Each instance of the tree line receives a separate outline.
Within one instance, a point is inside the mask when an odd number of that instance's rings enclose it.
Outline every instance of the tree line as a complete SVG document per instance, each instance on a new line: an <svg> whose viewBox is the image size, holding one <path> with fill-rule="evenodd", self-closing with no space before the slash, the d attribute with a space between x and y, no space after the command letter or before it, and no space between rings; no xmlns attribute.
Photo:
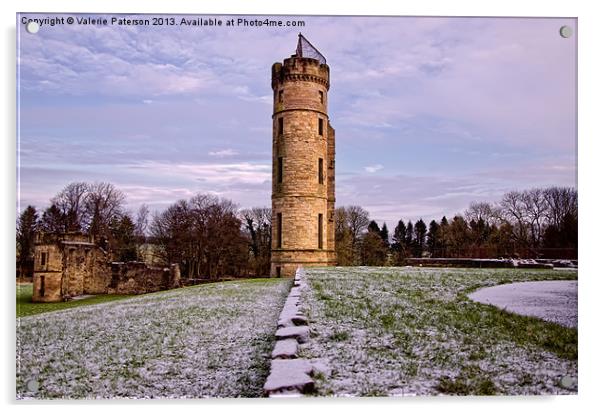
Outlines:
<svg viewBox="0 0 602 413"><path fill-rule="evenodd" d="M125 208L126 195L110 183L102 182L98 183L72 182L50 199L50 206L41 212L30 204L20 215L17 221L16 241L17 245L17 273L29 277L33 272L33 255L35 232L56 233L79 232L93 236L97 245L111 253L115 261L147 261L157 265L180 264L182 276L192 278L206 277L214 279L228 275L243 275L268 276L270 271L271 208L256 208L240 210L232 201L205 194L198 194L188 200L179 200L162 211L151 216L148 206L142 205L134 214Z"/></svg>
<svg viewBox="0 0 602 413"><path fill-rule="evenodd" d="M391 235L385 222L381 228L375 220L370 220L369 212L358 206L338 207L335 212L335 235L338 265L403 265L408 258L429 257L439 258L448 257L496 258L503 257L517 257L576 258L578 225L577 190L566 187L550 187L507 192L498 203L482 202L473 202L464 213L457 214L450 220L444 216L439 220L433 220L427 225L421 218L415 222L399 220Z"/></svg>
<svg viewBox="0 0 602 413"><path fill-rule="evenodd" d="M126 195L110 183L72 182L50 199L50 206L41 211L30 205L21 213L17 221L17 273L31 276L33 269L33 252L34 236L37 231L49 233L80 232L92 235L96 243L119 261L146 261L158 265L179 263L183 277L216 279L225 276L268 276L270 271L271 247L271 209L266 207L240 209L230 200L206 194L198 194L187 200L176 201L161 212L151 213L145 204L134 213L125 208ZM421 219L414 222L399 220L391 234L385 222L381 228L361 206L345 206L335 209L335 236L338 265L403 265L410 257L507 257L511 256L536 257L547 252L555 258L563 258L562 254L577 255L577 192L574 188L552 187L507 192L498 203L472 202L466 211L448 220L445 216L427 224Z"/></svg>

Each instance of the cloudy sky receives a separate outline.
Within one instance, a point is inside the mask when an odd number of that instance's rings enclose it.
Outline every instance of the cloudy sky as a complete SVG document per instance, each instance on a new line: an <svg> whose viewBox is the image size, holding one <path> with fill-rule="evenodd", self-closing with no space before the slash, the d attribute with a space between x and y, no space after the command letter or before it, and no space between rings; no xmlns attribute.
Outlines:
<svg viewBox="0 0 602 413"><path fill-rule="evenodd" d="M576 186L576 36L566 39L558 34L562 24L577 29L574 19L342 17L278 17L272 19L305 21L305 27L138 27L44 26L33 36L20 26L18 35L20 204L47 207L49 198L71 181L110 181L125 192L132 211L145 202L155 211L198 192L209 192L232 199L242 207L271 205L271 64L293 54L299 30L325 55L332 72L328 111L336 131L336 205L360 204L377 220L392 226L400 219L437 218L463 211L471 201L496 201L509 190L551 185ZM225 21L236 16L213 16Z"/></svg>

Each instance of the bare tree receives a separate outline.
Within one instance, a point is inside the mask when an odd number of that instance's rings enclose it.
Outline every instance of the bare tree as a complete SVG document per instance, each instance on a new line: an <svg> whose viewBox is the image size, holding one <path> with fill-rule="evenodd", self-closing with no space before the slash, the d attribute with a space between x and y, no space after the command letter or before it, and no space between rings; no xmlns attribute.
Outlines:
<svg viewBox="0 0 602 413"><path fill-rule="evenodd" d="M256 276L269 275L270 269L272 228L271 225L271 216L272 218L271 208L263 207L254 207L256 208L242 210L240 214L249 238L249 248L253 258L252 266Z"/></svg>
<svg viewBox="0 0 602 413"><path fill-rule="evenodd" d="M487 202L472 202L467 210L465 211L464 216L467 222L473 221L477 222L481 220L486 223L492 225L495 219L495 207L491 203Z"/></svg>
<svg viewBox="0 0 602 413"><path fill-rule="evenodd" d="M359 206L347 206L346 209L347 220L349 229L351 233L352 248L354 252L357 251L358 244L360 240L360 236L367 228L370 222L369 218L369 214L366 210Z"/></svg>
<svg viewBox="0 0 602 413"><path fill-rule="evenodd" d="M82 231L88 220L87 213L85 206L86 197L90 190L90 185L84 182L72 182L51 199L51 204L56 206L62 216L64 231Z"/></svg>
<svg viewBox="0 0 602 413"><path fill-rule="evenodd" d="M248 260L248 242L241 230L241 221L237 216L237 207L231 200L221 199L211 195L199 194L188 201L182 200L177 202L166 209L163 213L155 215L150 226L150 232L161 256L161 261L165 263L180 263L183 275L194 278L207 277L213 279L226 275L237 275L241 273L245 273Z"/></svg>
<svg viewBox="0 0 602 413"><path fill-rule="evenodd" d="M335 209L335 246L338 265L343 266L353 265L354 261L354 258L352 242L352 237L347 214L347 209L344 207L339 207Z"/></svg>
<svg viewBox="0 0 602 413"><path fill-rule="evenodd" d="M532 247L539 247L541 244L545 228L548 205L545 199L543 190L539 188L535 188L522 193L525 214L527 221L526 223L529 229L529 240Z"/></svg>
<svg viewBox="0 0 602 413"><path fill-rule="evenodd" d="M183 266L182 272L188 275L190 268L190 263L187 259L187 251L189 232L191 228L191 221L188 210L188 206L185 200L180 200L168 207L165 211L154 215L150 228L150 233L156 246L155 250L156 258L162 264L179 263Z"/></svg>
<svg viewBox="0 0 602 413"><path fill-rule="evenodd" d="M148 227L149 212L150 213L148 206L146 204L142 204L139 208L136 214L135 223L135 235L143 241L147 233Z"/></svg>
<svg viewBox="0 0 602 413"><path fill-rule="evenodd" d="M560 228L564 219L568 215L577 216L577 192L574 188L562 187L551 187L544 190L544 197L548 207L547 210L547 217L550 224Z"/></svg>
<svg viewBox="0 0 602 413"><path fill-rule="evenodd" d="M528 246L527 212L525 207L523 194L517 191L512 191L504 195L500 203L499 215L503 222L509 224L513 230L512 234L515 241L516 241L523 246Z"/></svg>
<svg viewBox="0 0 602 413"><path fill-rule="evenodd" d="M97 182L90 185L87 193L85 197L85 207L86 213L89 218L89 223L88 227L89 233L95 236L105 237L108 236L110 223L121 216L125 200L125 195L112 184L104 182Z"/></svg>

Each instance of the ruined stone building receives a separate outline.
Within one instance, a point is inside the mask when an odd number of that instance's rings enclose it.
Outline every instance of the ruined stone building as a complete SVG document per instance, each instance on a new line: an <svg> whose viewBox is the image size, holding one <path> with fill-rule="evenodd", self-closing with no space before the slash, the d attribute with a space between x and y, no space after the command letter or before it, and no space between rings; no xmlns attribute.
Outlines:
<svg viewBox="0 0 602 413"><path fill-rule="evenodd" d="M78 296L88 294L138 294L159 291L179 286L180 276L179 268L176 263L169 268L151 267L141 262L112 262L110 253L95 244L93 238L80 233L54 234L37 233L35 241L34 257L33 302L59 302Z"/></svg>
<svg viewBox="0 0 602 413"><path fill-rule="evenodd" d="M296 53L282 63L275 63L272 67L272 88L274 93L273 130L272 221L272 253L271 276L291 276L299 266L334 265L336 261L334 229L335 179L335 132L330 123L327 109L330 80L329 68L324 57L300 34Z"/></svg>

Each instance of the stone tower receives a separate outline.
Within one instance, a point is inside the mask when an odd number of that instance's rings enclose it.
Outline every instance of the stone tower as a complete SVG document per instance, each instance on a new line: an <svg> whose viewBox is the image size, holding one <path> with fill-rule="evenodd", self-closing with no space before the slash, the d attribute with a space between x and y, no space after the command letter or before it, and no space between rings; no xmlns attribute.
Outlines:
<svg viewBox="0 0 602 413"><path fill-rule="evenodd" d="M272 219L272 252L271 273L272 277L293 276L298 266L323 266L336 264L334 232L335 176L335 132L330 124L327 107L330 82L329 68L325 59L300 33L296 53L282 63L275 63L272 67L272 87L274 94L273 129Z"/></svg>

